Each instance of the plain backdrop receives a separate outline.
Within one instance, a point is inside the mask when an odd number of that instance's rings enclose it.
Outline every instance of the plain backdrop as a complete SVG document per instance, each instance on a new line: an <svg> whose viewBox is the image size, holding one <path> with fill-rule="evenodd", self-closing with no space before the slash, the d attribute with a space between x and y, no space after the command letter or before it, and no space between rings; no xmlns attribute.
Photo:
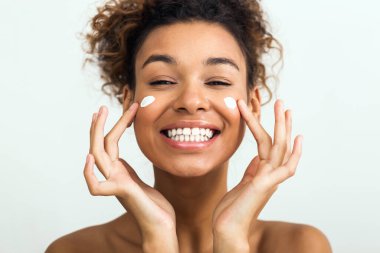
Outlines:
<svg viewBox="0 0 380 253"><path fill-rule="evenodd" d="M281 185L261 214L260 219L305 223L316 226L327 235L335 252L344 253L364 252L371 253L380 252L380 186L379 182L380 104L380 48L380 2L373 0L354 1L350 0L292 0L284 1L262 0L273 32L285 47L284 63L277 95L285 101L285 106L293 110L294 134L304 134L303 156L295 176ZM0 0L0 35L0 253L43 252L54 239L83 227L106 222L122 214L123 209L114 197L94 197L89 194L82 172L89 145L89 131L91 116L103 103L111 110L105 130L109 131L121 114L121 108L115 100L111 101L99 91L101 83L95 68L81 69L84 57L79 35L101 1L87 0L78 1L18 0L10 1ZM146 182L153 183L151 165L138 149L133 132L128 129L120 143L122 155ZM229 187L233 187L240 179L245 168L256 152L256 144L247 130L247 137L231 161ZM263 125L271 134L273 129L273 102L263 108Z"/></svg>

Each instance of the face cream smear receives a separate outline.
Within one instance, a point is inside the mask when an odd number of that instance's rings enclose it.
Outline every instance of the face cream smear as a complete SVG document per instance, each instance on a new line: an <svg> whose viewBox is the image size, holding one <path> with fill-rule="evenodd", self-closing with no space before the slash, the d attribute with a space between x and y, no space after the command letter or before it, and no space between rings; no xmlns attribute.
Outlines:
<svg viewBox="0 0 380 253"><path fill-rule="evenodd" d="M237 101L233 98L231 97L227 97L223 99L225 100L224 101L226 105L229 109L235 109L237 105L236 102Z"/></svg>
<svg viewBox="0 0 380 253"><path fill-rule="evenodd" d="M140 104L141 107L145 107L151 104L155 101L155 97L151 96L147 96L143 98Z"/></svg>

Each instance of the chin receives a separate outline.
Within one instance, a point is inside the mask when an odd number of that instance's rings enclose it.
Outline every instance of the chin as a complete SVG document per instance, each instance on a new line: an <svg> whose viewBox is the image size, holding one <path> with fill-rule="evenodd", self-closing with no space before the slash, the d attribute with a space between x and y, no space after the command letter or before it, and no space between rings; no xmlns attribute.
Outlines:
<svg viewBox="0 0 380 253"><path fill-rule="evenodd" d="M211 165L209 161L208 162L196 161L189 159L188 160L190 161L184 161L188 159L182 159L181 161L175 162L170 163L170 165L157 166L155 165L154 167L158 168L172 175L179 177L189 177L187 178L195 177L199 177L207 175L209 173L222 168L224 166L222 165Z"/></svg>

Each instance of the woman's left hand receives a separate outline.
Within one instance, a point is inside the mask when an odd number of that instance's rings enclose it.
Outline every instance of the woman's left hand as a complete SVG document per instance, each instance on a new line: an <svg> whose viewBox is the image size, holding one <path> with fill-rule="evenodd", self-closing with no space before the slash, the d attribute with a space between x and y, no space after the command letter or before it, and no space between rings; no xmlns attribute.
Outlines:
<svg viewBox="0 0 380 253"><path fill-rule="evenodd" d="M295 174L295 171L301 156L302 144L302 136L297 136L294 141L294 146L291 150L291 110L284 112L282 100L277 100L274 107L275 116L274 140L272 144L272 138L264 129L257 118L251 112L243 100L238 100L238 106L241 114L252 133L258 145L258 155L254 157L248 166L240 183L225 195L216 208L213 217L214 248L214 252L244 252L248 252L249 248L248 239L251 232L255 229L254 225L261 211L277 188L279 184Z"/></svg>

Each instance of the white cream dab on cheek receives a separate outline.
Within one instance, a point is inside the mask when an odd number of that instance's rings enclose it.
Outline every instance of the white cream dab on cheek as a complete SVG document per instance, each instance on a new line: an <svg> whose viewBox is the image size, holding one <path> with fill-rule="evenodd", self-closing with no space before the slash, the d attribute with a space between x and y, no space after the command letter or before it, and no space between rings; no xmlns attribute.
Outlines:
<svg viewBox="0 0 380 253"><path fill-rule="evenodd" d="M145 107L151 104L155 101L155 97L151 96L147 96L143 98L140 104L141 107Z"/></svg>
<svg viewBox="0 0 380 253"><path fill-rule="evenodd" d="M231 109L235 109L237 105L236 102L237 101L233 98L231 97L228 97L224 98L224 101L227 107L227 108Z"/></svg>

